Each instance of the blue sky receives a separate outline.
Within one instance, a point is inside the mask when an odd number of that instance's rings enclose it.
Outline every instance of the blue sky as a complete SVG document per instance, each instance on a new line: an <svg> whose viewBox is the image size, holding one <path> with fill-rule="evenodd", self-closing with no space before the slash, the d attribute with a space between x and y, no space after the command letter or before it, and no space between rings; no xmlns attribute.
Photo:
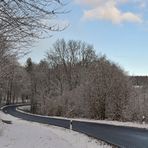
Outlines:
<svg viewBox="0 0 148 148"><path fill-rule="evenodd" d="M71 39L84 41L93 45L97 53L101 53L106 55L109 59L117 63L126 71L131 75L148 75L148 29L148 15L147 17L148 11L148 4L147 0L74 0L68 4L64 9L72 10L68 13L58 17L59 22L69 22L69 26L65 31L54 33L50 33L54 36L47 39L41 40L35 43L31 50L32 52L20 61L25 61L27 57L31 57L33 61L38 62L45 57L46 53L45 52L50 49L55 40L60 39L58 38L63 38L67 40Z"/></svg>

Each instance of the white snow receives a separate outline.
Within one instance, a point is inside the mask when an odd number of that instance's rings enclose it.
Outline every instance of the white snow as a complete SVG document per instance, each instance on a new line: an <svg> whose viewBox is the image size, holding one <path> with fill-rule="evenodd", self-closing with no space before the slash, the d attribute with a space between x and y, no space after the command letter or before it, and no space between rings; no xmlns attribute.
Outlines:
<svg viewBox="0 0 148 148"><path fill-rule="evenodd" d="M108 148L112 146L105 145L104 142L102 142L98 141L83 134L78 133L73 131L58 127L45 125L42 124L29 122L18 119L9 115L3 114L5 113L0 112L0 118L4 120L11 120L13 124L7 124L0 122L0 148Z"/></svg>
<svg viewBox="0 0 148 148"><path fill-rule="evenodd" d="M17 108L24 111L30 111L31 107L30 105L25 105L27 106L21 106Z"/></svg>

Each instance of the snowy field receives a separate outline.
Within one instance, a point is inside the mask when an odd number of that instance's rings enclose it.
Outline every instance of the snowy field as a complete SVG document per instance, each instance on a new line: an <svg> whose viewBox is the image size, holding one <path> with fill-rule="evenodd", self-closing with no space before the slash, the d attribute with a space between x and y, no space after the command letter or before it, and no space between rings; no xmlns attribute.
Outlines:
<svg viewBox="0 0 148 148"><path fill-rule="evenodd" d="M3 114L5 113L0 112L0 118L4 120L11 120L13 124L8 124L2 123L0 120L0 148L108 148L112 147L105 144L103 143L105 142L98 141L83 134L68 130L59 127L44 125L42 124L29 122L18 119L9 115Z"/></svg>

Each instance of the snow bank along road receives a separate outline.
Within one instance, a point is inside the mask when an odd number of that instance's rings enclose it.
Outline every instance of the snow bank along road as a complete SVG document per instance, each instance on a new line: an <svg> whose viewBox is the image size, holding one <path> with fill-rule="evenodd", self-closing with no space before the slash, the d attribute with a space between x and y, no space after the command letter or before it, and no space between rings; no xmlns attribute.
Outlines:
<svg viewBox="0 0 148 148"><path fill-rule="evenodd" d="M94 139L89 137L85 135L74 131L59 127L55 126L48 125L32 122L30 122L16 118L8 114L4 114L4 113L0 111L0 118L4 120L11 120L13 124L6 124L0 121L0 148L110 148L112 147L105 144L106 143Z"/></svg>
<svg viewBox="0 0 148 148"><path fill-rule="evenodd" d="M148 130L144 129L128 127L117 126L113 125L103 124L91 122L78 121L74 120L72 122L72 129L79 132L84 133L90 136L94 137L98 139L103 140L110 143L118 146L122 148L148 148ZM36 122L53 125L63 127L68 129L69 127L70 129L70 123L71 121L67 119L62 119L47 117L31 115L32 114L27 114L20 112L19 113L16 109L17 106L8 106L3 108L3 111L16 117L24 119L24 120Z"/></svg>

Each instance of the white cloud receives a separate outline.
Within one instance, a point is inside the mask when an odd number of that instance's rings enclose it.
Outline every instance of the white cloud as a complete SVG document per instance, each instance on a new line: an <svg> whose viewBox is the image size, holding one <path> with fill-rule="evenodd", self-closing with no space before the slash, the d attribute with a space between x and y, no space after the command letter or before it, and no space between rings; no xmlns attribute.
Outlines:
<svg viewBox="0 0 148 148"><path fill-rule="evenodd" d="M105 2L107 1L105 0L74 0L77 2L75 3L82 4L93 6L99 5L104 3Z"/></svg>
<svg viewBox="0 0 148 148"><path fill-rule="evenodd" d="M130 2L127 0L75 0L77 3L89 6L90 8L89 10L85 10L84 13L83 18L87 20L107 20L112 22L115 23L129 22L140 23L142 22L142 18L138 15L134 13L129 11L123 12L118 8L119 3L120 5Z"/></svg>

